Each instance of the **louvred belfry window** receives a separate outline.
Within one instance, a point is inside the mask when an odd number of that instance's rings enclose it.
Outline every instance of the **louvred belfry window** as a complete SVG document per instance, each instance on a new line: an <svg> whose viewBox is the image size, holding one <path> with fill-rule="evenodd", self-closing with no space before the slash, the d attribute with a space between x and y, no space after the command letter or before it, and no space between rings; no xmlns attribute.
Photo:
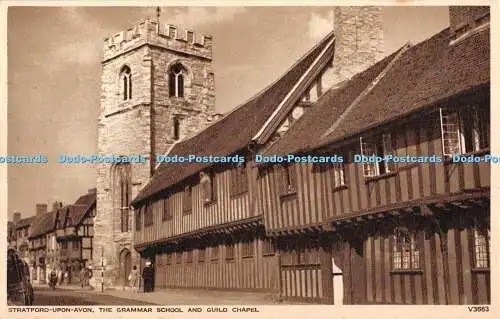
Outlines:
<svg viewBox="0 0 500 319"><path fill-rule="evenodd" d="M170 97L184 97L184 83L186 71L184 67L180 64L178 63L171 67L170 71L169 72L169 93Z"/></svg>
<svg viewBox="0 0 500 319"><path fill-rule="evenodd" d="M444 156L450 157L456 154L463 154L478 151L489 147L490 114L488 105L482 105L480 106L469 106L458 108L440 108L439 113L441 130L442 150Z"/></svg>

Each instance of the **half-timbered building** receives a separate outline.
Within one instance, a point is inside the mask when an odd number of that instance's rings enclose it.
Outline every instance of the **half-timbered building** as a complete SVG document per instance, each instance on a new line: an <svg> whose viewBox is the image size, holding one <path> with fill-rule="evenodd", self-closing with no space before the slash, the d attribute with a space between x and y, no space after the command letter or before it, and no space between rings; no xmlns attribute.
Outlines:
<svg viewBox="0 0 500 319"><path fill-rule="evenodd" d="M60 247L59 265L68 273L68 283L78 283L80 280L80 270L85 267L91 264L93 252L93 218L95 217L96 201L96 189L91 189L88 193L78 198L76 203L62 207L57 210L55 224L55 238Z"/></svg>
<svg viewBox="0 0 500 319"><path fill-rule="evenodd" d="M307 90L321 91L318 78L331 66L335 38L329 34L297 62L280 78L247 102L241 105L212 125L190 138L177 143L167 154L170 158L186 156L206 157L202 161L194 163L163 163L158 166L153 177L131 204L135 207L134 246L140 251L143 258L152 260L155 267L155 287L182 287L236 289L249 289L277 291L279 287L278 260L272 240L265 236L262 220L262 215L257 202L256 171L253 167L253 150L250 145L250 140L264 125L280 104L290 108L295 107L295 113L302 113L309 104L304 102ZM216 163L210 160L211 155L230 158L222 162Z"/></svg>
<svg viewBox="0 0 500 319"><path fill-rule="evenodd" d="M158 164L152 177L131 203L134 208L134 246L141 254L141 264L148 259L154 263L156 287L175 287L272 290L283 299L332 304L477 304L490 302L489 284L489 163L456 163L453 155L482 156L489 152L489 13L488 7L450 7L450 27L415 45L407 44L360 72L344 78L332 62L337 60L335 47L351 38L329 34L275 82L251 99L194 136L177 142L166 154L173 162ZM274 164L255 162L260 155L272 160L274 155L304 156L307 163ZM361 162L357 160L390 155L404 157L406 161ZM338 54L347 62L367 60L362 49L356 59L343 47ZM310 156L329 156L338 160L327 163L312 163ZM237 163L212 163L210 156L226 156ZM178 161L182 156L207 157L199 162ZM334 87L327 87L325 79L336 79ZM367 30L368 39L376 38Z"/></svg>
<svg viewBox="0 0 500 319"><path fill-rule="evenodd" d="M483 161L464 161L468 158L483 158L489 151L490 112L489 11L487 7L450 7L451 26L423 42L413 45L408 44L371 67L326 92L303 116L284 132L276 132L271 124L253 139L265 148L261 155L334 156L344 159L331 163L309 163L278 165L259 165L258 180L260 208L263 212L266 234L276 238L280 260L280 294L283 299L338 304L486 304L490 302L489 211L490 189L490 165ZM360 157L371 158L392 155L410 159L405 162L399 161L359 162ZM275 126L287 117L275 118Z"/></svg>
<svg viewBox="0 0 500 319"><path fill-rule="evenodd" d="M30 244L30 265L32 269L32 278L34 282L41 283L46 283L48 275L51 269L55 267L53 258L57 251L55 243L55 218L56 214L54 210L37 215L34 221L32 231L29 238Z"/></svg>

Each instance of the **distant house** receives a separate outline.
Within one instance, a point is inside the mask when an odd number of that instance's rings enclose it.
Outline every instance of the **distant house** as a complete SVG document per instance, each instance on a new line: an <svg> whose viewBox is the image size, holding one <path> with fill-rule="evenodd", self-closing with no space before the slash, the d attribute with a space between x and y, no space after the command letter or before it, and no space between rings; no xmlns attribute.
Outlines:
<svg viewBox="0 0 500 319"><path fill-rule="evenodd" d="M55 224L55 238L60 247L59 252L59 264L64 269L68 271L70 283L79 282L79 273L82 268L88 266L92 262L93 247L92 243L93 233L93 218L95 217L96 197L95 189L91 189L89 193L82 196L73 204L61 208L57 210Z"/></svg>
<svg viewBox="0 0 500 319"><path fill-rule="evenodd" d="M95 209L96 199L95 188L88 192L90 193L80 196L74 204L63 206L62 203L54 203L52 211L44 214L41 214L36 218L30 238L31 250L31 265L36 271L33 272L34 281L45 282L51 270L60 268L73 274L78 273L81 267L86 266L92 257L93 216L95 216ZM72 276L72 282L78 281L79 276Z"/></svg>

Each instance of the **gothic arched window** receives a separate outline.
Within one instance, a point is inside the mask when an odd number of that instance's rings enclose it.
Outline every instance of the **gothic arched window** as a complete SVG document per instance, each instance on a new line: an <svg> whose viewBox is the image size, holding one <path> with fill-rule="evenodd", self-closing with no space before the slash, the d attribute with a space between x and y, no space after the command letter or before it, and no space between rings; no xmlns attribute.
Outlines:
<svg viewBox="0 0 500 319"><path fill-rule="evenodd" d="M120 72L121 90L123 96L123 100L127 101L131 99L132 97L132 82L131 69L127 66L123 66Z"/></svg>
<svg viewBox="0 0 500 319"><path fill-rule="evenodd" d="M170 97L184 97L184 82L186 74L186 70L181 64L177 63L170 68L169 73L169 93Z"/></svg>
<svg viewBox="0 0 500 319"><path fill-rule="evenodd" d="M114 177L113 181L114 204L115 211L120 214L120 226L121 232L126 232L130 231L129 226L129 210L130 204L132 197L131 190L132 192L131 173L131 167L129 163L117 164L119 165L114 166Z"/></svg>

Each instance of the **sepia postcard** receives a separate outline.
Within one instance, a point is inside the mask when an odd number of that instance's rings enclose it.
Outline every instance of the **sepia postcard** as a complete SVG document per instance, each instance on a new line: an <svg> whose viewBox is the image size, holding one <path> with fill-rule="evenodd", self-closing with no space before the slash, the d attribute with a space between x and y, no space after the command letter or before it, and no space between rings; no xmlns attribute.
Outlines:
<svg viewBox="0 0 500 319"><path fill-rule="evenodd" d="M494 317L495 236L490 236L498 217L491 217L496 165L500 163L500 153L494 153L494 92L489 86L496 70L493 61L496 7L493 2L460 3L398 2L241 3L163 2L2 2L3 49L0 131L0 196L5 266L2 314L9 318L132 316L253 317L306 316L316 310L319 316L346 318L365 316L420 317L429 316Z"/></svg>

